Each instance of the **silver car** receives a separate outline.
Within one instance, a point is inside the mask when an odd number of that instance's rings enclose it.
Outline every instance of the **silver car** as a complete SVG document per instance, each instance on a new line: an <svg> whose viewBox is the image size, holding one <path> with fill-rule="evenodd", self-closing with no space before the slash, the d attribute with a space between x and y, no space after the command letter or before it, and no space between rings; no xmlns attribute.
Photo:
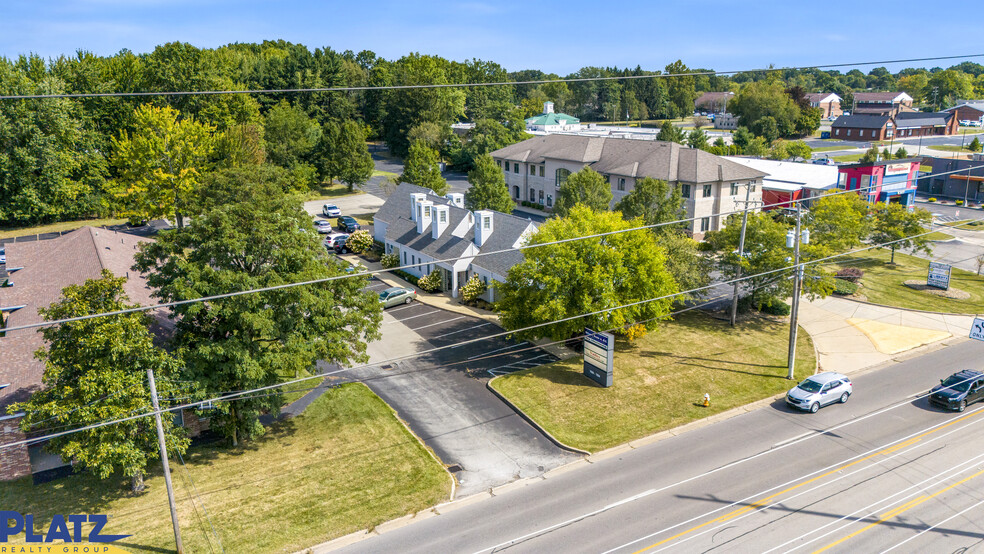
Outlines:
<svg viewBox="0 0 984 554"><path fill-rule="evenodd" d="M850 380L842 374L831 372L824 372L809 377L790 390L786 396L786 403L795 408L815 413L823 406L837 402L846 403L853 391L853 386Z"/></svg>
<svg viewBox="0 0 984 554"><path fill-rule="evenodd" d="M382 307L386 308L402 304L410 304L416 297L416 292L413 288L407 287L391 287L384 290L379 293L379 301Z"/></svg>

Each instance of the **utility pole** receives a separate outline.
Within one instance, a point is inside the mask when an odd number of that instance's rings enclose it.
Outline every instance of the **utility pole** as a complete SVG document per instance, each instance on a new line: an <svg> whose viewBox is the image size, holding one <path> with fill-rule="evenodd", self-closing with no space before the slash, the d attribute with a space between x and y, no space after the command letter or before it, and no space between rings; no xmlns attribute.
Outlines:
<svg viewBox="0 0 984 554"><path fill-rule="evenodd" d="M159 409L157 393L153 370L148 367L147 371L155 420L167 494L169 503L171 519L175 538L176 550L179 554L183 554L183 547L181 538L174 497L162 422Z"/></svg>
<svg viewBox="0 0 984 554"><path fill-rule="evenodd" d="M796 229L794 235L787 234L787 247L794 247L794 287L792 301L787 365L788 369L787 379L794 379L796 345L798 326L797 322L802 276L802 268L800 264L800 242L804 239L808 243L808 235L803 236L801 225L801 206L797 203L796 216Z"/></svg>
<svg viewBox="0 0 984 554"><path fill-rule="evenodd" d="M730 317L730 325L735 326L737 313L739 281L742 269L741 262L744 256L744 246L746 233L748 214L750 207L750 192L753 184L750 182L746 184L746 198L744 202L744 208L738 250L739 264L737 268L736 279L733 286L733 296Z"/></svg>

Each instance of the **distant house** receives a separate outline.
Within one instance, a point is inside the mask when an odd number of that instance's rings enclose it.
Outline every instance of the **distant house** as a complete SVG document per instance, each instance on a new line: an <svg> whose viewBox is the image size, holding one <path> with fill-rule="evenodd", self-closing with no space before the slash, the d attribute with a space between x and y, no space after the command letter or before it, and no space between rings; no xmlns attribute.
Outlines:
<svg viewBox="0 0 984 554"><path fill-rule="evenodd" d="M863 141L875 141L891 139L894 135L894 123L889 115L853 114L848 116L843 115L837 118L831 126L831 138L840 140Z"/></svg>
<svg viewBox="0 0 984 554"><path fill-rule="evenodd" d="M637 179L648 177L664 180L680 188L688 218L695 218L689 225L689 233L700 241L706 232L723 228L725 217L721 213L735 211L745 199L744 186L752 187L752 199L759 200L762 192L758 187L765 173L706 152L663 141L646 141L617 138L558 135L549 135L529 139L492 152L492 156L503 172L515 202L527 201L540 205L545 211L551 211L560 187L570 174L589 166L600 174L610 183L613 196L613 205L633 190Z"/></svg>
<svg viewBox="0 0 984 554"><path fill-rule="evenodd" d="M699 111L704 111L712 113L722 113L726 112L727 102L735 96L735 92L725 91L723 92L703 92L695 101L695 109Z"/></svg>
<svg viewBox="0 0 984 554"><path fill-rule="evenodd" d="M944 110L945 112L954 113L957 121L970 121L979 124L984 124L984 101L964 101L955 106Z"/></svg>
<svg viewBox="0 0 984 554"><path fill-rule="evenodd" d="M836 189L838 181L838 171L835 166L731 156L726 159L736 162L767 174L762 180L762 194L763 210L767 211L792 206L792 202L803 199L808 207L812 199Z"/></svg>
<svg viewBox="0 0 984 554"><path fill-rule="evenodd" d="M736 130L738 126L738 117L730 113L718 113L714 119L714 128L717 129Z"/></svg>
<svg viewBox="0 0 984 554"><path fill-rule="evenodd" d="M841 97L833 93L811 93L806 95L811 107L822 109L822 118L826 119L840 116L843 112L841 106Z"/></svg>
<svg viewBox="0 0 984 554"><path fill-rule="evenodd" d="M386 254L397 253L401 265L413 266L405 271L420 278L436 270L441 273L441 290L451 292L454 297L472 275L477 275L488 287L482 298L490 302L496 301L496 283L504 282L510 268L524 260L521 251L498 252L521 246L536 230L536 225L530 220L494 211L482 210L472 212L464 208L462 195L453 193L443 197L434 194L431 190L403 182L387 199L374 216L374 238L383 244Z"/></svg>
<svg viewBox="0 0 984 554"><path fill-rule="evenodd" d="M559 132L570 132L580 130L581 126L578 118L566 114L554 112L554 103L549 101L544 103L543 113L537 116L531 117L525 120L527 130L534 133L545 134Z"/></svg>
<svg viewBox="0 0 984 554"><path fill-rule="evenodd" d="M871 115L884 115L893 116L898 113L905 111L913 111L912 104L913 100L911 96L903 92L856 92L854 95L854 105L852 111L852 115L858 114Z"/></svg>
<svg viewBox="0 0 984 554"><path fill-rule="evenodd" d="M958 121L953 112L901 112L894 116L895 130L895 138L904 138L916 136L952 135L958 132Z"/></svg>

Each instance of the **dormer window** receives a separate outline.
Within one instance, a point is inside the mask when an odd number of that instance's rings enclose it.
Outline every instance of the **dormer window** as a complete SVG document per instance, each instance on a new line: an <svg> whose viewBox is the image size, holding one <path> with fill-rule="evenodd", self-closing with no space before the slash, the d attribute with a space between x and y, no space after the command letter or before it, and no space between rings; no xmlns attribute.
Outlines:
<svg viewBox="0 0 984 554"><path fill-rule="evenodd" d="M445 211L440 211L439 214L439 222L442 223L446 223L447 221L447 212Z"/></svg>
<svg viewBox="0 0 984 554"><path fill-rule="evenodd" d="M425 217L429 218L431 215L430 210L430 206L424 206L424 217Z"/></svg>
<svg viewBox="0 0 984 554"><path fill-rule="evenodd" d="M491 227L491 218L487 216L483 216L483 228L486 229L490 229Z"/></svg>

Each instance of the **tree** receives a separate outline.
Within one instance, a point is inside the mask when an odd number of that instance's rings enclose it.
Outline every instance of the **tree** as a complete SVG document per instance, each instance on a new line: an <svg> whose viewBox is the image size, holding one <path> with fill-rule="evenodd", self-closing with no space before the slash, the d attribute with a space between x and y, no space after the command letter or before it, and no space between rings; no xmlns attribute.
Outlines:
<svg viewBox="0 0 984 554"><path fill-rule="evenodd" d="M787 142L781 139L776 139L769 150L768 157L773 160L784 160L790 157L787 147Z"/></svg>
<svg viewBox="0 0 984 554"><path fill-rule="evenodd" d="M894 157L897 159L903 159L908 157L909 155L907 151L904 147L900 147L900 148L896 150Z"/></svg>
<svg viewBox="0 0 984 554"><path fill-rule="evenodd" d="M708 146L707 136L701 129L695 129L687 134L687 144L692 148L705 150Z"/></svg>
<svg viewBox="0 0 984 554"><path fill-rule="evenodd" d="M754 136L748 129L747 127L739 126L732 135L732 143L744 151Z"/></svg>
<svg viewBox="0 0 984 554"><path fill-rule="evenodd" d="M506 282L498 288L500 318L504 329L512 330L651 299L660 299L517 333L522 338L550 337L555 340L566 339L583 331L585 327L601 330L615 329L667 315L674 299L664 297L677 292L677 285L667 270L665 252L656 244L653 233L643 230L554 245L525 249L523 262L510 268ZM626 221L613 212L596 212L582 205L571 209L567 217L548 220L529 241L531 245L631 228L640 225L640 221Z"/></svg>
<svg viewBox="0 0 984 554"><path fill-rule="evenodd" d="M604 177L589 167L585 167L581 171L571 174L561 186L554 207L554 213L561 217L566 217L576 205L581 204L595 211L607 211L613 196L610 185Z"/></svg>
<svg viewBox="0 0 984 554"><path fill-rule="evenodd" d="M932 215L926 209L918 208L911 211L904 205L896 203L877 203L872 210L873 220L870 241L875 244L892 243L886 247L891 249L891 259L889 263L894 263L894 255L897 248L904 248L931 253L931 242L926 235L916 236L925 233L932 220Z"/></svg>
<svg viewBox="0 0 984 554"><path fill-rule="evenodd" d="M693 118L693 124L696 129L700 129L709 125L710 121L706 116L697 116Z"/></svg>
<svg viewBox="0 0 984 554"><path fill-rule="evenodd" d="M682 144L684 141L684 133L670 121L668 119L662 123L658 136L659 141L674 142Z"/></svg>
<svg viewBox="0 0 984 554"><path fill-rule="evenodd" d="M320 135L309 155L309 158L314 167L319 178L323 182L332 185L338 176L338 166L334 155L341 130L339 125L333 121L328 121L322 125Z"/></svg>
<svg viewBox="0 0 984 554"><path fill-rule="evenodd" d="M711 273L713 266L711 260L700 251L700 243L678 230L670 230L655 234L656 243L666 252L666 268L673 277L681 291L703 288L711 283ZM681 301L691 296L703 296L699 294L682 296L676 300Z"/></svg>
<svg viewBox="0 0 984 554"><path fill-rule="evenodd" d="M465 194L465 207L470 210L492 210L505 213L511 213L514 204L505 181L503 173L489 154L484 154L475 159L475 167L468 174L468 181L471 185Z"/></svg>
<svg viewBox="0 0 984 554"><path fill-rule="evenodd" d="M691 114L694 109L694 103L698 95L696 88L696 82L695 77L683 75L692 72L680 59L664 67L667 74L680 76L666 79L668 102L672 112L672 117L681 117Z"/></svg>
<svg viewBox="0 0 984 554"><path fill-rule="evenodd" d="M116 194L123 202L129 215L145 220L173 216L179 228L184 226L183 217L188 200L195 192L206 169L213 146L212 127L197 122L190 117L178 120L179 113L170 107L159 108L149 105L142 105L134 113L136 129L132 134L124 133L112 141L114 149L113 162L119 171Z"/></svg>
<svg viewBox="0 0 984 554"><path fill-rule="evenodd" d="M815 201L806 219L806 227L812 231L811 242L825 246L833 252L843 252L860 245L871 233L871 221L868 216L869 204L858 194L835 194L821 197Z"/></svg>
<svg viewBox="0 0 984 554"><path fill-rule="evenodd" d="M284 99L266 112L265 133L266 148L271 162L284 168L290 170L305 161L318 142L321 134L321 127L300 108L292 105Z"/></svg>
<svg viewBox="0 0 984 554"><path fill-rule="evenodd" d="M934 109L940 110L945 103L961 98L971 98L973 91L973 77L961 72L949 69L934 73L928 80L924 94L927 100L933 101Z"/></svg>
<svg viewBox="0 0 984 554"><path fill-rule="evenodd" d="M346 184L350 192L354 190L354 186L362 186L372 175L375 166L372 158L368 150L363 126L354 121L346 121L341 126L339 135L334 144L332 155L332 164L335 168L333 172L342 183Z"/></svg>
<svg viewBox="0 0 984 554"><path fill-rule="evenodd" d="M412 143L405 161L404 169L398 180L406 182L430 189L439 195L444 195L448 188L447 183L441 174L438 159L438 152L421 143Z"/></svg>
<svg viewBox="0 0 984 554"><path fill-rule="evenodd" d="M763 157L769 153L769 149L765 137L757 136L749 140L743 150L744 155Z"/></svg>
<svg viewBox="0 0 984 554"><path fill-rule="evenodd" d="M729 108L733 114L740 117L742 124L747 126L759 136L764 136L769 142L779 137L787 137L797 132L797 120L802 115L801 109L790 96L780 80L768 79L747 84L729 103ZM771 121L767 122L760 121L766 118Z"/></svg>
<svg viewBox="0 0 984 554"><path fill-rule="evenodd" d="M12 412L22 411L26 414L20 425L24 431L44 431L51 428L80 428L95 423L153 411L146 373L147 369L153 370L159 395L166 398L178 396L174 381L181 365L166 352L155 346L144 313L130 313L64 323L41 330L48 347L35 353L36 358L44 362L43 388L32 395L29 401L11 407ZM131 478L133 492L141 490L146 467L157 455L159 446L153 418L144 417L49 439L46 449L104 479L119 471ZM103 270L101 278L66 287L59 301L38 311L49 321L131 308L123 288L126 279ZM174 425L171 417L162 417L168 450L172 453L183 453L190 443L182 429Z"/></svg>
<svg viewBox="0 0 984 554"><path fill-rule="evenodd" d="M632 191L618 202L615 206L615 210L621 212L625 220L641 219L645 225L658 225L678 220L684 217L683 200L678 187L670 187L666 181L654 179L650 177L644 177L637 180ZM669 231L671 227L667 224L653 229L658 232Z"/></svg>
<svg viewBox="0 0 984 554"><path fill-rule="evenodd" d="M806 160L810 159L812 155L812 150L803 140L798 140L794 141L790 141L786 142L786 149L790 156L797 158L802 158Z"/></svg>
<svg viewBox="0 0 984 554"><path fill-rule="evenodd" d="M859 160L860 163L873 163L878 161L881 155L881 154L876 146L871 146Z"/></svg>
<svg viewBox="0 0 984 554"><path fill-rule="evenodd" d="M398 156L405 156L409 154L410 141L408 135L411 130L422 122L432 122L443 128L449 127L457 118L465 115L466 94L464 89L449 87L410 90L396 89L386 91L385 100L386 113L382 121L384 138L393 153ZM402 85L446 84L450 82L450 63L442 58L412 53L391 64L393 81L387 84Z"/></svg>
<svg viewBox="0 0 984 554"><path fill-rule="evenodd" d="M173 345L184 363L186 378L195 381L209 397L231 391L271 386L314 369L316 361L344 364L366 361L366 342L379 338L381 315L377 296L366 288L368 280L362 276L235 296L212 302L193 302L172 307L175 329ZM286 195L273 184L263 182L229 191L224 202L195 218L185 230L160 233L156 242L143 244L133 268L143 273L160 301L170 302L344 275L343 266L329 257L297 197ZM272 389L270 394L239 398L221 404L212 419L212 428L225 433L235 445L262 432L259 413L277 413L284 402L280 389Z"/></svg>
<svg viewBox="0 0 984 554"><path fill-rule="evenodd" d="M982 148L982 145L979 139L975 136L971 143L968 145L968 149L972 152L981 152Z"/></svg>

